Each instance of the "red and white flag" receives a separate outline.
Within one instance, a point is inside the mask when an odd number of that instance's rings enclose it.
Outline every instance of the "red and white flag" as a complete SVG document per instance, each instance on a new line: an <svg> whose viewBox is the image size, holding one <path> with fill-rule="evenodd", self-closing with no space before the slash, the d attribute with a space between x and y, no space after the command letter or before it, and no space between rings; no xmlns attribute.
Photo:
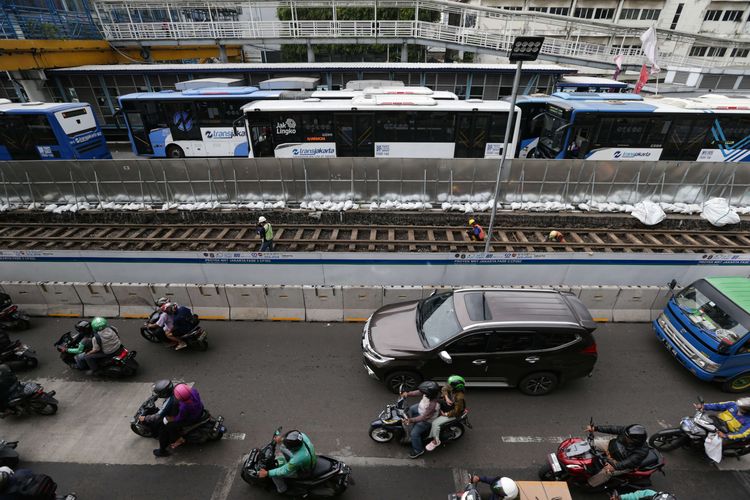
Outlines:
<svg viewBox="0 0 750 500"><path fill-rule="evenodd" d="M660 72L660 68L655 60L658 53L657 46L657 34L653 26L640 36L640 39L642 43L642 49L646 57L651 64L651 75L656 74Z"/></svg>
<svg viewBox="0 0 750 500"><path fill-rule="evenodd" d="M622 70L622 65L624 58L623 54L619 54L614 57L615 66L616 64L616 69L613 75L613 80L617 80Z"/></svg>
<svg viewBox="0 0 750 500"><path fill-rule="evenodd" d="M635 86L633 93L636 94L640 94L641 90L648 80L649 76L649 72L646 64L643 64L640 73L639 79Z"/></svg>

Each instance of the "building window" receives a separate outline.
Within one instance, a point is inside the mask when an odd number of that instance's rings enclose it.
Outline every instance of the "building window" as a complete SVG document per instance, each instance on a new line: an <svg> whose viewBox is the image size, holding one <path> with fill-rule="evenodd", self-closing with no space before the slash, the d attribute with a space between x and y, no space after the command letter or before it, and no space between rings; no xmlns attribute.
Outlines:
<svg viewBox="0 0 750 500"><path fill-rule="evenodd" d="M704 57L706 54L708 48L704 46L694 46L690 48L689 56L700 57Z"/></svg>
<svg viewBox="0 0 750 500"><path fill-rule="evenodd" d="M719 21L721 18L723 10L707 10L704 17L704 21Z"/></svg>
<svg viewBox="0 0 750 500"><path fill-rule="evenodd" d="M726 47L710 47L707 52L707 56L710 57L721 57L725 56L726 52Z"/></svg>
<svg viewBox="0 0 750 500"><path fill-rule="evenodd" d="M569 8L567 7L549 7L549 13L557 15L566 16L569 14Z"/></svg>
<svg viewBox="0 0 750 500"><path fill-rule="evenodd" d="M635 9L625 8L621 10L620 19L623 20L637 20L639 16L640 12L640 9Z"/></svg>
<svg viewBox="0 0 750 500"><path fill-rule="evenodd" d="M684 6L684 3L683 3L678 4L678 5L670 27L672 30L676 29L680 16Z"/></svg>
<svg viewBox="0 0 750 500"><path fill-rule="evenodd" d="M505 6L499 8L510 11L521 11L522 9L522 7L518 6Z"/></svg>
<svg viewBox="0 0 750 500"><path fill-rule="evenodd" d="M731 57L743 58L747 57L750 53L750 49L745 49L733 48L731 53Z"/></svg>
<svg viewBox="0 0 750 500"><path fill-rule="evenodd" d="M734 22L741 21L743 13L743 10L728 10L724 12L722 19L724 21L729 21Z"/></svg>
<svg viewBox="0 0 750 500"><path fill-rule="evenodd" d="M660 15L661 9L642 9L641 13L640 20L658 20L658 19Z"/></svg>
<svg viewBox="0 0 750 500"><path fill-rule="evenodd" d="M534 12L547 12L547 7L529 7L528 10Z"/></svg>
<svg viewBox="0 0 750 500"><path fill-rule="evenodd" d="M614 16L615 9L611 8L597 8L595 13L594 15L594 19L612 19Z"/></svg>
<svg viewBox="0 0 750 500"><path fill-rule="evenodd" d="M574 12L574 17L586 19L590 19L593 17L595 9L593 8L576 8Z"/></svg>

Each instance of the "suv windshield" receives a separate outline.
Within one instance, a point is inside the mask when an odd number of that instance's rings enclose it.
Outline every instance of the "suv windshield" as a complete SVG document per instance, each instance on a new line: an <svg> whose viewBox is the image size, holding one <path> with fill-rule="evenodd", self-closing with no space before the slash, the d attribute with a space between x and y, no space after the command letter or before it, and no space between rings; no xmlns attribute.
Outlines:
<svg viewBox="0 0 750 500"><path fill-rule="evenodd" d="M694 286L689 286L675 297L675 302L686 315L694 325L711 334L719 340L725 339L732 343L738 340L748 333L747 329L710 298Z"/></svg>
<svg viewBox="0 0 750 500"><path fill-rule="evenodd" d="M454 336L460 332L461 328L455 313L453 293L446 293L433 296L423 300L420 304L418 317L420 330L429 347L433 347Z"/></svg>

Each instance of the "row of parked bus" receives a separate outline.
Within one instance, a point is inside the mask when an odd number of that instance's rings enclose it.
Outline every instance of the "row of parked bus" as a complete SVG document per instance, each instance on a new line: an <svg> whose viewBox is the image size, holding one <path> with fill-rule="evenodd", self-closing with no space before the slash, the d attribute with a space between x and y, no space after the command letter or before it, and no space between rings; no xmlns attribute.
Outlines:
<svg viewBox="0 0 750 500"><path fill-rule="evenodd" d="M405 87L392 82L358 90L316 91L261 90L256 87L211 87L124 95L118 98L135 154L150 157L303 157L496 158L501 157L510 104L506 101L459 100L454 93L434 91L424 87ZM750 98L710 94L692 98L650 97L621 93L556 92L551 95L523 96L519 99L509 145L513 157L557 159L738 162L750 157ZM0 114L13 119L0 119L0 159L108 158L104 140L88 104L0 104Z"/></svg>

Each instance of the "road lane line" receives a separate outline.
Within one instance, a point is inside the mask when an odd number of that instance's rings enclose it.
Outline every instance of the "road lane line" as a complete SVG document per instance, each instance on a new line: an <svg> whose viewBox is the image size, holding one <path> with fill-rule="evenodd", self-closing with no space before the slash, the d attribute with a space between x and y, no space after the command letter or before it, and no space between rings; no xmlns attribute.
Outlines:
<svg viewBox="0 0 750 500"><path fill-rule="evenodd" d="M245 433L235 432L231 433L225 433L222 437L222 439L229 440L240 440L240 441L245 439L246 435Z"/></svg>
<svg viewBox="0 0 750 500"><path fill-rule="evenodd" d="M242 465L245 457L243 456L232 466L228 467L224 467L225 472L222 478L218 481L210 500L226 500L229 496L236 476L238 471Z"/></svg>
<svg viewBox="0 0 750 500"><path fill-rule="evenodd" d="M460 468L453 468L452 471L455 489L455 492L463 491L467 484L469 480L469 474L468 470Z"/></svg>
<svg viewBox="0 0 750 500"><path fill-rule="evenodd" d="M554 443L559 443L565 440L570 438L570 436L502 436L501 441L505 443L545 443L549 442Z"/></svg>
<svg viewBox="0 0 750 500"><path fill-rule="evenodd" d="M330 455L334 458L350 466L361 467L416 467L423 468L427 466L427 465L423 459L408 459L380 457L362 457L351 455L340 456Z"/></svg>

